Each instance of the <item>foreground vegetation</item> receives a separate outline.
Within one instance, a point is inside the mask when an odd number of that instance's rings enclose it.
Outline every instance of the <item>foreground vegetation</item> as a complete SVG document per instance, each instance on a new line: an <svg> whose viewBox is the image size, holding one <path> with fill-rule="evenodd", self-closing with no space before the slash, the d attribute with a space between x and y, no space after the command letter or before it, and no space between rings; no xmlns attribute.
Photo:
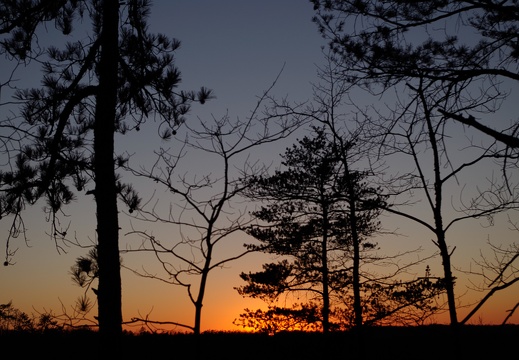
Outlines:
<svg viewBox="0 0 519 360"><path fill-rule="evenodd" d="M293 332L279 333L273 336L253 333L231 332L206 332L198 336L190 334L175 334L125 333L121 338L117 358L122 359L138 359L158 357L162 359L174 358L197 359L333 359L341 358L348 359L432 359L444 354L453 359L496 359L512 353L515 342L519 335L519 325L485 326L466 325L455 329L449 326L437 325L415 327L369 327L360 332L333 332L328 334ZM4 355L16 356L25 359L34 359L51 356L55 359L91 359L103 354L107 355L105 345L95 332L87 330L61 331L52 330L43 332L5 331L0 333L0 341L3 358L12 358Z"/></svg>

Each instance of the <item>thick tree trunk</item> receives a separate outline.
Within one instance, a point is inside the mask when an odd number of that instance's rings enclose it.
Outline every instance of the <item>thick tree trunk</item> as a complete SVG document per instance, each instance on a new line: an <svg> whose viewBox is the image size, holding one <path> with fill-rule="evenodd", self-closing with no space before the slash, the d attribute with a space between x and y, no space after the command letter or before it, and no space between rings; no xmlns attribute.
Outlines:
<svg viewBox="0 0 519 360"><path fill-rule="evenodd" d="M98 300L98 312L99 330L102 335L115 336L122 334L122 296L118 237L119 233L116 180L114 164L114 141L117 95L118 49L118 22L119 0L104 0L103 5L100 62L98 68L99 87L96 102L94 132L94 159L96 212L97 223L99 279Z"/></svg>

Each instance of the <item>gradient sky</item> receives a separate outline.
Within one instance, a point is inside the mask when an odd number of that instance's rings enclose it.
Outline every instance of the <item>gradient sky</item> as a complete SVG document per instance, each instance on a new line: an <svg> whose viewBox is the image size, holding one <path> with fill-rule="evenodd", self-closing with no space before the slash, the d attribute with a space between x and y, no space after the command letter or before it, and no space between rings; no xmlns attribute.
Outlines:
<svg viewBox="0 0 519 360"><path fill-rule="evenodd" d="M164 33L180 40L182 44L176 55L176 64L182 73L182 89L190 90L205 86L214 90L216 98L203 106L195 106L190 115L191 120L218 118L228 113L231 117L247 117L256 104L257 97L270 86L283 67L283 72L272 93L278 97L288 96L291 101L304 101L312 98L311 82L317 82L316 67L324 62L321 46L325 44L311 20L314 11L308 0L273 0L255 1L233 0L187 0L163 1L155 0L150 19L151 30ZM47 234L50 228L41 211L42 203L27 211L28 247L20 237L14 245L19 248L14 259L16 265L0 268L0 304L12 301L14 306L29 313L51 310L57 314L62 313L62 303L69 314L75 300L83 291L70 280L68 272L76 257L85 254L85 250L72 247L60 252ZM134 316L166 321L193 323L194 311L183 289L152 280L139 278L123 269L123 317L126 322ZM239 330L231 322L246 308L254 309L265 306L262 302L242 298L232 287L243 285L237 274L243 271L258 271L262 262L270 259L263 255L254 255L235 262L225 268L211 273L202 318L202 330ZM454 265L468 270L472 258L477 258L489 238L501 244L509 244L517 239L517 233L506 231L508 227L505 217L498 217L493 228L484 228L476 221L474 225L453 229L452 238L457 248L453 256ZM385 222L407 236L391 239L379 239L380 245L390 253L423 247L425 256L433 252L432 237L416 225L408 222L396 223L393 218L386 218ZM80 243L86 244L95 237L94 204L91 198L79 197L77 204L68 208L66 221L71 223L69 234L73 233ZM119 140L118 147L135 154L135 161L145 161L160 146L175 146L160 142L152 131L142 131ZM506 315L505 310L511 308L519 299L519 291L516 287L486 306L473 320L485 323L500 322ZM199 153L191 153L183 171L204 176L209 171L218 172L218 164ZM132 255L123 257L124 265L137 269L144 267L150 271L160 271L152 260ZM121 213L121 248L136 244L136 239L126 235L130 230L130 219ZM459 278L457 290L458 295L467 294L461 301L462 305L468 305L481 294L470 292L467 280ZM247 239L237 236L232 238L221 248L219 256L231 255ZM256 155L268 162L270 157L283 153L285 147L291 145L292 139ZM179 235L177 229L156 226L153 230L156 235L170 241ZM138 189L145 198L153 193L153 184L137 182ZM9 218L0 220L0 233L4 237L8 230ZM433 275L441 275L439 259L430 262ZM159 196L168 201L168 194L159 189ZM515 106L503 109L512 117ZM460 319L468 309L460 308ZM515 314L513 322L519 323L519 315ZM38 72L29 78L38 79Z"/></svg>

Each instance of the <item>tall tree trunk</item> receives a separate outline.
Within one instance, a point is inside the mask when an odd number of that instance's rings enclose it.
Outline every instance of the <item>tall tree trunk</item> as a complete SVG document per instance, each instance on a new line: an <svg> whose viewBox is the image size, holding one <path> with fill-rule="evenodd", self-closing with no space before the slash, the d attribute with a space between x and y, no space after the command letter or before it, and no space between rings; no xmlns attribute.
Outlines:
<svg viewBox="0 0 519 360"><path fill-rule="evenodd" d="M363 315L361 299L360 268L361 259L360 256L360 241L359 228L357 212L358 211L357 206L358 197L355 185L355 181L353 178L348 165L348 159L345 146L341 146L342 151L341 156L344 167L344 172L347 183L347 189L349 201L349 220L352 244L353 248L353 267L352 272L354 323L354 327L359 330L363 324Z"/></svg>
<svg viewBox="0 0 519 360"><path fill-rule="evenodd" d="M442 172L440 157L440 150L438 147L439 140L437 140L435 130L431 116L431 111L428 106L423 89L423 84L420 82L419 95L424 108L424 112L427 128L430 145L432 150L434 174L434 201L431 205L433 212L435 227L435 232L437 239L437 245L440 251L444 273L444 277L448 301L450 320L450 324L455 327L458 325L457 313L454 288L455 283L452 272L449 249L446 242L445 231L443 224L442 210L443 196L443 187L444 181L441 176Z"/></svg>
<svg viewBox="0 0 519 360"><path fill-rule="evenodd" d="M363 326L362 307L360 289L360 242L357 225L356 201L354 191L350 190L350 199L352 199L350 203L350 216L351 232L353 247L353 291L354 299L353 303L354 313L354 324L355 328L359 329ZM354 186L350 185L350 189Z"/></svg>
<svg viewBox="0 0 519 360"><path fill-rule="evenodd" d="M117 98L119 4L119 0L104 0L102 7L101 55L98 70L99 85L96 102L94 132L94 159L96 214L97 222L99 278L98 301L98 312L99 330L102 335L117 336L122 333L122 296L118 237L119 233L116 180L114 164L114 140Z"/></svg>
<svg viewBox="0 0 519 360"><path fill-rule="evenodd" d="M324 201L323 210L323 231L322 252L321 256L322 266L322 282L323 292L322 294L323 300L322 319L323 333L328 333L330 329L330 307L329 284L328 254L328 225L328 204Z"/></svg>

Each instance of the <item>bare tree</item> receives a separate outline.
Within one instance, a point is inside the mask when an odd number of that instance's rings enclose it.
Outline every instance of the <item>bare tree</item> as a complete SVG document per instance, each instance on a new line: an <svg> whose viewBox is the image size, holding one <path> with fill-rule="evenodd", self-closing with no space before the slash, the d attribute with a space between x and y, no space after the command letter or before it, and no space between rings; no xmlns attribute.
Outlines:
<svg viewBox="0 0 519 360"><path fill-rule="evenodd" d="M385 209L389 212L401 216L422 225L434 234L434 242L441 256L451 324L458 324L455 290L455 279L451 257L456 247L448 242L447 231L459 222L493 215L517 206L517 191L510 193L508 187L494 179L490 180L485 191L464 195L462 187L459 194L460 201L456 206L452 200L453 194L451 188L468 169L486 164L492 164L493 159L502 155L505 150L498 148L494 142L476 152L471 147L471 153L463 156L450 156L454 153L456 144L449 140L448 131L443 117L434 115L434 110L448 99L441 96L437 97L436 89L430 90L427 84L420 82L417 88L407 84L415 96L410 103L404 104L392 113L390 118L381 118L379 122L373 122L381 135L378 156L390 157L399 154L409 158L415 168L401 176L387 177L387 194L392 196L396 203ZM430 220L417 215L413 210L406 210L406 206L394 206L398 203L404 205L406 200L413 201L420 192L428 205L431 216ZM445 206L446 197L451 197L451 210ZM463 184L475 187L480 185ZM408 209L416 207L416 203Z"/></svg>
<svg viewBox="0 0 519 360"><path fill-rule="evenodd" d="M487 191L466 196L472 199L458 205L462 215L446 219L446 199L450 182L455 183L469 167L487 165L497 158L513 161L516 156L498 143L468 143L473 155L466 156L453 147L462 139L451 140L456 129L450 120L455 120L457 124L476 116L495 117L508 94L501 85L519 80L516 67L518 55L515 39L517 35L517 2L461 1L432 1L426 2L404 1L315 1L316 23L323 36L329 39L335 60L345 80L384 100L390 96L396 106L388 106L387 113L383 113L378 109L364 113L366 121L376 125L381 146L376 156L392 157L405 156L415 165L406 175L390 178L392 186L388 191L394 200L421 192L431 213L431 219L427 220L401 207L388 207L388 211L414 221L432 231L435 244L439 249L444 271L451 324L458 324L451 259L455 247L447 241L447 230L460 221L494 214L513 206L517 199L517 192L514 184L504 184L495 179L490 180ZM505 130L509 136L495 138L503 144L511 147L518 127L513 125ZM476 34L477 40L464 42L457 35L466 31ZM477 129L476 123L471 121L470 125Z"/></svg>
<svg viewBox="0 0 519 360"><path fill-rule="evenodd" d="M175 237L155 236L153 230L135 230L127 234L142 237L142 243L137 247L126 249L123 253L153 252L167 275L163 277L144 271L133 270L136 274L184 287L195 310L194 325L174 323L199 334L201 330L203 305L210 272L244 256L253 250L244 249L230 255L219 252L218 248L230 241L230 235L243 231L250 222L246 208L239 204L245 188L243 179L263 170L263 165L251 160L252 154L261 147L288 137L304 123L303 119L292 119L285 113L263 116L261 108L270 98L269 93L277 80L264 92L248 118L232 120L228 115L208 121L201 120L194 124L184 124L187 131L182 149L177 154L168 149L156 151L157 159L151 168L129 168L133 174L156 182L170 193L176 205L171 205L169 213L160 213L158 200L152 199L139 209L135 218L149 224L161 223L178 232L179 240ZM185 155L194 157L194 153L212 159L217 169L210 172L197 171L181 173Z"/></svg>

